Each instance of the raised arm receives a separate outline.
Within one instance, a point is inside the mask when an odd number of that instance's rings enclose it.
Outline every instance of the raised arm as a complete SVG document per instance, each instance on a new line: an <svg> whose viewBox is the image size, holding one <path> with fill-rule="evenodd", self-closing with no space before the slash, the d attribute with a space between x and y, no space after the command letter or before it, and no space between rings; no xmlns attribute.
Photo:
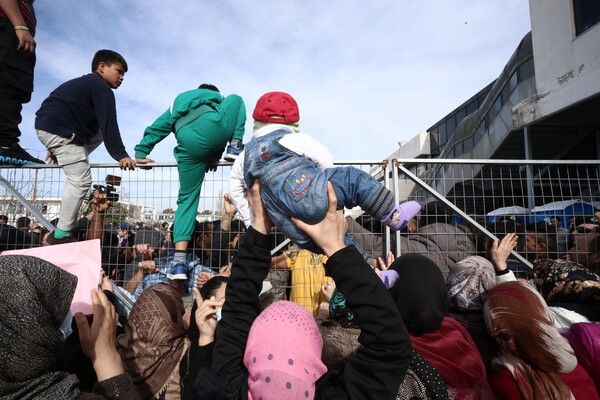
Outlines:
<svg viewBox="0 0 600 400"><path fill-rule="evenodd" d="M344 387L353 399L395 399L411 360L411 345L407 330L397 309L389 293L379 278L354 246L344 247L343 240L346 227L346 222L341 211L336 211L337 200L332 186L328 183L329 209L324 220L318 224L310 225L294 219L295 224L307 233L324 252L330 257L325 266L328 275L334 279L337 289L345 295L347 300L346 304L355 314L354 320L361 329L361 333L358 339L361 345L356 356L348 361L338 377L339 386Z"/></svg>
<svg viewBox="0 0 600 400"><path fill-rule="evenodd" d="M136 159L146 159L156 145L171 133L174 120L170 109L167 109L154 123L146 128L142 139L139 144L134 147Z"/></svg>
<svg viewBox="0 0 600 400"><path fill-rule="evenodd" d="M202 349L212 347L212 364L209 370L190 366L193 377L186 378L188 382L193 379L192 390L184 390L183 398L206 399L237 398L238 393L247 391L248 373L243 364L243 360L247 338L251 325L260 311L259 293L269 270L271 257L270 252L271 241L268 234L273 226L267 215L260 199L260 189L257 182L250 191L250 198L254 214L254 226L250 227L241 240L237 258L232 268L226 291L226 301L222 310L222 318L218 324L214 343L190 349L190 359L194 353L210 355ZM206 361L196 360L206 365Z"/></svg>

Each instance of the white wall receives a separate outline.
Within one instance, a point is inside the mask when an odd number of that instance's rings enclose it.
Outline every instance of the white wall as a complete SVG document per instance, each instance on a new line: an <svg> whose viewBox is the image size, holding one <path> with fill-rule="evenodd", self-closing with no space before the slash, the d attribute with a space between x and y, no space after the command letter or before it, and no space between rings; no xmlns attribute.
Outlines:
<svg viewBox="0 0 600 400"><path fill-rule="evenodd" d="M515 107L515 113L518 119L516 127L532 123L594 96L600 94L600 23L577 37L575 35L572 2L567 0L529 0L535 68L535 77L538 94Z"/></svg>

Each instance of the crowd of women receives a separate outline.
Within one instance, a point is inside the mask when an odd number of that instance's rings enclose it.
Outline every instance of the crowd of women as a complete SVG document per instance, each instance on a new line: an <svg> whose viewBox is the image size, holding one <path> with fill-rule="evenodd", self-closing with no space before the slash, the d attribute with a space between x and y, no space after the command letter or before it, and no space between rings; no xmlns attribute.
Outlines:
<svg viewBox="0 0 600 400"><path fill-rule="evenodd" d="M0 399L72 399L76 398L141 399L433 399L597 399L600 386L600 327L597 314L600 289L600 276L576 262L536 257L532 280L523 280L509 268L508 256L521 240L516 233L504 233L501 240L489 243L489 259L475 254L450 265L447 275L434 260L422 254L408 253L384 263L376 272L354 245L344 245L347 222L336 208L335 191L328 187L330 208L324 220L314 226L295 219L294 223L320 247L328 258L323 268L344 300L344 308L319 319L295 302L278 301L266 306L258 298L272 263L271 221L263 208L257 183L249 193L254 222L242 239L229 277L216 276L194 290L195 300L192 311L185 310L180 286L159 283L143 291L133 306L127 320L119 319L111 302L115 301L108 281L92 293L94 316L72 315L69 310L77 278L44 260L23 256L0 256L0 316Z"/></svg>

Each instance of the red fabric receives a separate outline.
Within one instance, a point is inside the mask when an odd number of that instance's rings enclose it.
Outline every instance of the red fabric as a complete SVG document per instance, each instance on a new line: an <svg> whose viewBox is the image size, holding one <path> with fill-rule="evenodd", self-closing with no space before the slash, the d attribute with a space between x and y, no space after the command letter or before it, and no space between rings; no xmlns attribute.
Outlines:
<svg viewBox="0 0 600 400"><path fill-rule="evenodd" d="M259 98L253 113L253 119L260 122L269 123L291 124L299 121L299 110L296 101L289 94L282 92L268 92Z"/></svg>
<svg viewBox="0 0 600 400"><path fill-rule="evenodd" d="M576 323L571 325L570 329L567 333L563 334L569 341L574 351L579 363L588 373L596 385L597 390L600 392L600 325L593 323Z"/></svg>
<svg viewBox="0 0 600 400"><path fill-rule="evenodd" d="M576 400L599 400L599 396L596 390L594 383L584 369L579 364L572 372L564 374L559 374L569 388ZM522 398L518 388L516 382L508 369L504 369L491 371L488 376L488 381L495 395L499 398L509 400L518 400Z"/></svg>
<svg viewBox="0 0 600 400"><path fill-rule="evenodd" d="M572 372L564 374L559 374L568 386L576 399L595 400L600 398L594 383L587 372L578 364L576 368Z"/></svg>
<svg viewBox="0 0 600 400"><path fill-rule="evenodd" d="M450 317L444 317L439 329L435 331L419 336L410 335L413 347L421 356L431 363L440 374L446 383L459 389L473 389L486 378L486 371L479 352L470 335L459 322Z"/></svg>

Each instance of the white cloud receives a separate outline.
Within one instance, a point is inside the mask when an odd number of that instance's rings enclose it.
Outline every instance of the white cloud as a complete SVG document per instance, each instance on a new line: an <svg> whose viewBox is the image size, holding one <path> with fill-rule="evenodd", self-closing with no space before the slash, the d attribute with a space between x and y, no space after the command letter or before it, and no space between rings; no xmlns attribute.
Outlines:
<svg viewBox="0 0 600 400"><path fill-rule="evenodd" d="M127 148L132 153L145 128L166 109L177 94L205 82L215 83L224 94L236 93L245 98L249 119L258 96L268 91L281 90L290 92L300 103L302 127L329 147L336 159L382 159L396 149L398 140L405 141L422 132L498 76L521 39L530 30L528 5L526 0L501 0L472 2L435 0L411 1L382 0L368 4L357 0L222 1L172 2L143 0L90 2L63 0L59 2L35 2L38 19L38 59L34 97L23 113L23 145L33 149L42 148L33 132L33 115L45 97L61 82L88 72L93 53L100 48L111 48L123 54L131 67L122 86L116 93L119 121ZM171 161L175 141L171 138L157 146L151 157L159 161ZM111 162L104 149L91 156L93 162Z"/></svg>

